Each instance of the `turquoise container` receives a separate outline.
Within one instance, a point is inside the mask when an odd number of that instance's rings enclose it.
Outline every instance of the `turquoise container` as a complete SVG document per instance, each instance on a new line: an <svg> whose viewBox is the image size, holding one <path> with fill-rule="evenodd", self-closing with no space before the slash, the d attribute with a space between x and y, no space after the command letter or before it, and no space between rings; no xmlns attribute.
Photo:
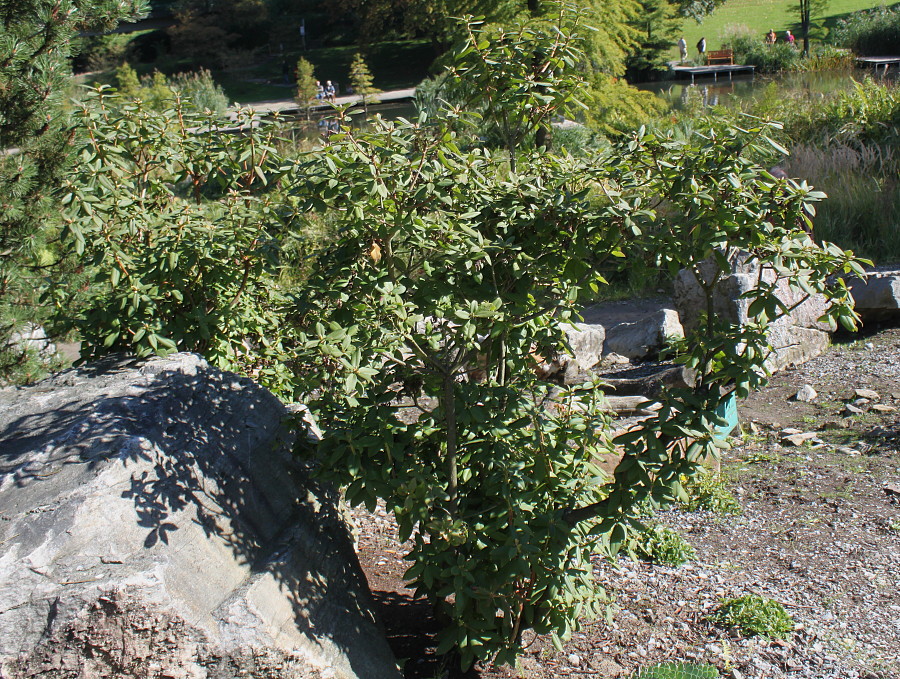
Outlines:
<svg viewBox="0 0 900 679"><path fill-rule="evenodd" d="M727 397L725 401L715 410L715 414L719 417L725 420L725 424L717 426L713 437L717 440L723 440L732 433L738 424L737 401L735 393L732 391Z"/></svg>

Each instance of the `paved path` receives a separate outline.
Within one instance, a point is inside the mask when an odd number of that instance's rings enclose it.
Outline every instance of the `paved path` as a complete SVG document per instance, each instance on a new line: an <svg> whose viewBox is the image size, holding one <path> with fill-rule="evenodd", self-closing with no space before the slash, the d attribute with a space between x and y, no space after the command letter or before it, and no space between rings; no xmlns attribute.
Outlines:
<svg viewBox="0 0 900 679"><path fill-rule="evenodd" d="M300 107L294 98L286 98L286 99L272 100L242 104L240 108L250 108L261 113L300 113ZM378 96L378 101L383 102L412 99L415 93L415 88L407 88L382 92ZM339 105L356 103L361 99L358 95L337 96L335 104ZM318 103L313 106L313 110L327 110L330 106L326 103Z"/></svg>

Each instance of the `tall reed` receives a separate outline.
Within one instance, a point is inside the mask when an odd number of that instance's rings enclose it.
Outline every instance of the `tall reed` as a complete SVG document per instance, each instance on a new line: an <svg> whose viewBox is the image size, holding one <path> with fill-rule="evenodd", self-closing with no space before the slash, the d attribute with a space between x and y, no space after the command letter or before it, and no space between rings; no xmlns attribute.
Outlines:
<svg viewBox="0 0 900 679"><path fill-rule="evenodd" d="M833 143L822 146L797 145L783 164L788 175L804 179L827 194L828 198L818 205L818 213L814 223L814 234L817 240L834 242L882 264L900 262L900 152L894 147L870 143Z"/></svg>

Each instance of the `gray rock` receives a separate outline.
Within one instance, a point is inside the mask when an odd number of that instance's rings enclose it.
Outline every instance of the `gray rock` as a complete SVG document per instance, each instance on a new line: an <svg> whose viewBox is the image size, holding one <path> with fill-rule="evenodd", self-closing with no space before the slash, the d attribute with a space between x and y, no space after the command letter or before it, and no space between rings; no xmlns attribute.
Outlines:
<svg viewBox="0 0 900 679"><path fill-rule="evenodd" d="M46 362L50 361L56 353L56 346L47 336L43 327L31 323L27 323L13 332L6 341L6 346L16 351L28 352L36 355Z"/></svg>
<svg viewBox="0 0 900 679"><path fill-rule="evenodd" d="M816 440L816 434L809 432L801 432L797 430L784 430L780 439L781 445L802 446L804 443Z"/></svg>
<svg viewBox="0 0 900 679"><path fill-rule="evenodd" d="M844 413L855 414L862 414L863 410L849 403L844 405L843 411Z"/></svg>
<svg viewBox="0 0 900 679"><path fill-rule="evenodd" d="M848 286L855 301L855 307L864 322L887 320L900 317L900 271L894 270L871 272L865 280L854 277L846 280Z"/></svg>
<svg viewBox="0 0 900 679"><path fill-rule="evenodd" d="M548 377L555 376L565 384L574 384L585 380L592 368L600 362L602 356L606 334L603 325L580 323L574 323L564 327L566 338L572 353L560 355L542 365L540 371L543 376Z"/></svg>
<svg viewBox="0 0 900 679"><path fill-rule="evenodd" d="M679 339L685 336L676 310L663 308L634 321L620 323L607 329L606 335L605 352L618 354L633 359L643 359L657 356L664 347L673 339Z"/></svg>
<svg viewBox="0 0 900 679"><path fill-rule="evenodd" d="M794 397L795 400L803 402L812 402L819 396L815 390L811 385L805 384L797 391Z"/></svg>
<svg viewBox="0 0 900 679"><path fill-rule="evenodd" d="M793 290L768 269L760 271L759 261L750 260L746 253L737 253L729 258L731 270L722 274L713 291L712 312L719 317L740 325L746 324L752 320L749 314L750 301L742 296L757 286L759 280L776 286L776 295L792 312L768 324L769 340L772 351L766 362L766 367L772 371L804 362L822 352L830 344L830 333L835 327L819 320L827 308L827 299L820 294L804 299L803 293ZM674 281L674 298L684 330L688 333L696 328L706 310L706 297L698 280L692 271L683 268ZM715 260L709 258L700 265L701 275L705 281L712 281L719 271Z"/></svg>
<svg viewBox="0 0 900 679"><path fill-rule="evenodd" d="M181 354L139 363L120 359L65 372L26 389L0 389L0 676L134 676L132 668L153 668L154 676L201 677L285 677L393 678L399 676L390 651L372 613L368 591L333 491L310 480L290 454L285 407L270 394L250 380L211 368L197 356Z"/></svg>

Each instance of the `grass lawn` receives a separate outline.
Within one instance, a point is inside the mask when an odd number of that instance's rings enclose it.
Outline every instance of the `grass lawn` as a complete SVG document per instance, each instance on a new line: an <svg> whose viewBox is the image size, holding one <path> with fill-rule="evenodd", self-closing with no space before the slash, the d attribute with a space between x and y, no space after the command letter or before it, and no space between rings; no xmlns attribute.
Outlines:
<svg viewBox="0 0 900 679"><path fill-rule="evenodd" d="M799 0L729 0L698 24L690 19L685 19L683 26L684 36L688 44L689 54L692 58L696 56L696 44L701 37L706 37L708 50L720 49L723 36L731 27L743 25L759 36L761 43L769 29L774 29L780 42L783 38L785 30L790 29L797 37L797 43L801 44L799 21ZM821 16L813 15L810 37L813 42L826 40L829 31L839 19L855 11L877 7L885 3L881 0L830 0ZM678 58L677 47L672 50L672 59Z"/></svg>

